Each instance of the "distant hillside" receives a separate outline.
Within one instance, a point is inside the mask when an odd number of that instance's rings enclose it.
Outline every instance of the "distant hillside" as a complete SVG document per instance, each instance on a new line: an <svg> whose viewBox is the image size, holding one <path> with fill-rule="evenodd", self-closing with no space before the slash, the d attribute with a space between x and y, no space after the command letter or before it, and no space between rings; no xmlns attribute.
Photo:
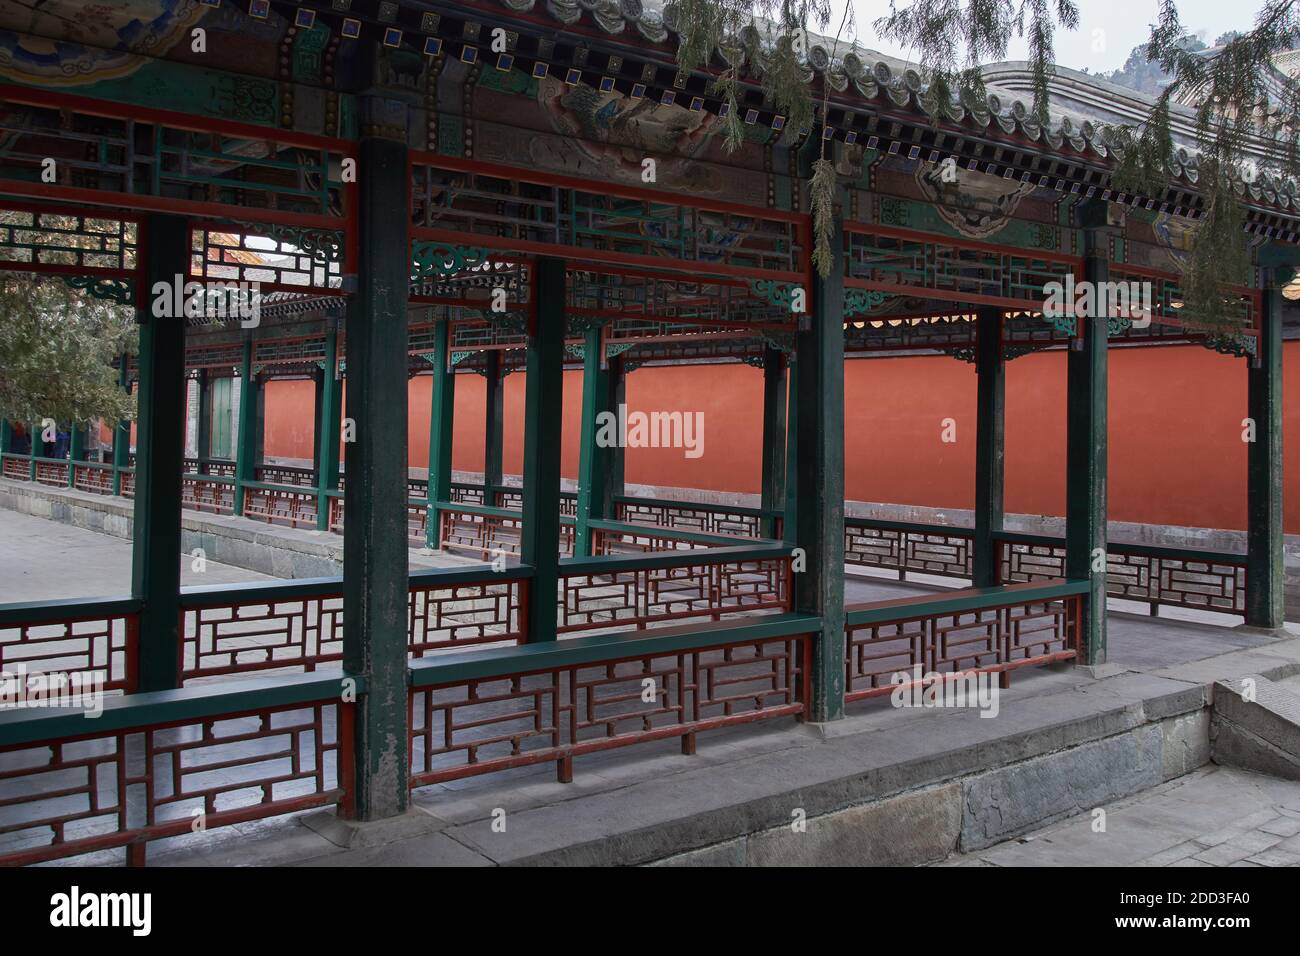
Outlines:
<svg viewBox="0 0 1300 956"><path fill-rule="evenodd" d="M1145 43L1132 50L1122 68L1108 73L1096 74L1102 78L1122 86L1150 95L1158 95L1170 81L1157 64L1147 60ZM1239 35L1236 31L1230 31L1217 38L1213 48L1197 37L1190 35L1185 38L1186 47L1193 52L1198 52L1216 49Z"/></svg>

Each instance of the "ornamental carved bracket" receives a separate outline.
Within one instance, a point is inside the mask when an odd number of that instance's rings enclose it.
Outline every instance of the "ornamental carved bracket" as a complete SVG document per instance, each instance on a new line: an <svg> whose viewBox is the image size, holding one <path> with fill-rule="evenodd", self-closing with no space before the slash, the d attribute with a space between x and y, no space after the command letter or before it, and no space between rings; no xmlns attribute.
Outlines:
<svg viewBox="0 0 1300 956"><path fill-rule="evenodd" d="M244 230L246 235L266 236L280 242L291 245L303 253L310 255L313 261L320 263L334 263L343 261L344 235L342 231L324 230L271 224L236 221L238 225Z"/></svg>
<svg viewBox="0 0 1300 956"><path fill-rule="evenodd" d="M803 287L795 283L781 282L774 280L759 279L749 281L749 287L752 295L766 302L771 306L793 311L794 303L794 297L796 290L803 292Z"/></svg>
<svg viewBox="0 0 1300 956"><path fill-rule="evenodd" d="M469 247L436 241L414 240L411 245L412 281L417 281L432 276L444 277L460 273L470 266L480 264L487 259L487 251L480 247Z"/></svg>
<svg viewBox="0 0 1300 956"><path fill-rule="evenodd" d="M1204 347L1225 355L1231 355L1237 357L1255 359L1257 355L1257 342L1254 337L1231 333L1207 335L1202 341Z"/></svg>
<svg viewBox="0 0 1300 956"><path fill-rule="evenodd" d="M844 296L843 315L845 319L870 314L886 302L894 297L893 294L873 290L857 289L845 289Z"/></svg>
<svg viewBox="0 0 1300 956"><path fill-rule="evenodd" d="M65 284L71 289L83 291L94 298L114 302L124 306L132 306L134 299L134 285L130 280L124 279L103 278L90 276L69 276L62 277Z"/></svg>

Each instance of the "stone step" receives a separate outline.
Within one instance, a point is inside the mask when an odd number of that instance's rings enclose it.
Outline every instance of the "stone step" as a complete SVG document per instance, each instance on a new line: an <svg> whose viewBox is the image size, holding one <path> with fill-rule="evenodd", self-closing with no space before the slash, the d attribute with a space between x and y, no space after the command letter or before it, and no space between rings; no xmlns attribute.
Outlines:
<svg viewBox="0 0 1300 956"><path fill-rule="evenodd" d="M1211 758L1215 763L1300 781L1300 677L1290 677L1277 682L1254 674L1214 684L1211 720Z"/></svg>

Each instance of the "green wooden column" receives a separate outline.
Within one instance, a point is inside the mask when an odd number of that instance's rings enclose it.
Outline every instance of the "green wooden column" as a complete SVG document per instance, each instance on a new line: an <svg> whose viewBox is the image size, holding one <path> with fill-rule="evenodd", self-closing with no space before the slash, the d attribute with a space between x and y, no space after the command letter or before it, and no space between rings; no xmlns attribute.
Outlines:
<svg viewBox="0 0 1300 956"><path fill-rule="evenodd" d="M139 311L139 356L137 458L134 488L132 594L143 602L139 630L138 689L145 692L178 687L181 646L179 598L182 524L181 497L185 413L184 318L156 318L150 309L155 282L173 283L175 276L188 274L189 224L185 217L151 214L145 224L144 249L145 284L139 299L147 305Z"/></svg>
<svg viewBox="0 0 1300 956"><path fill-rule="evenodd" d="M341 381L338 375L337 333L332 324L326 334L325 355L320 382L319 399L315 426L317 435L316 441L317 517L317 529L323 531L329 528L329 493L338 489L341 428Z"/></svg>
<svg viewBox="0 0 1300 956"><path fill-rule="evenodd" d="M523 465L521 562L534 568L527 599L528 643L556 640L563 387L563 347L565 328L565 260L539 256L534 263L536 274L533 290L537 311L529 331L526 372L525 427Z"/></svg>
<svg viewBox="0 0 1300 956"><path fill-rule="evenodd" d="M75 487L75 464L84 459L85 451L86 426L73 422L70 427L69 458L67 485L70 489Z"/></svg>
<svg viewBox="0 0 1300 956"><path fill-rule="evenodd" d="M30 439L29 444L29 481L35 482L37 473L37 458L42 456L44 451L42 437L43 432L41 424L39 421L29 424Z"/></svg>
<svg viewBox="0 0 1300 956"><path fill-rule="evenodd" d="M823 627L813 646L811 718L821 723L844 716L845 671L844 594L844 368L842 227L837 219L831 241L834 257L827 280L815 276L811 296L812 316L796 337L798 360L796 424L799 440L795 453L797 487L817 491L796 497L797 544L806 554L807 570L794 575L796 608L801 612L820 615Z"/></svg>
<svg viewBox="0 0 1300 956"><path fill-rule="evenodd" d="M440 512L437 507L437 501L450 501L456 373L450 362L450 325L444 320L435 326L433 358L434 366L431 390L429 453L427 491L426 546L432 549L440 548Z"/></svg>
<svg viewBox="0 0 1300 956"><path fill-rule="evenodd" d="M358 144L359 254L357 291L348 302L346 328L349 417L355 422L355 436L345 444L346 476L343 595L344 621L344 671L364 678L367 690L358 701L354 726L354 788L352 812L359 821L400 815L408 805L407 601L409 584L407 529L408 423L408 290L411 259L404 212L408 206L407 148L402 142L365 135ZM381 105L363 102L363 112Z"/></svg>
<svg viewBox="0 0 1300 956"><path fill-rule="evenodd" d="M130 435L130 422L124 419L117 422L113 430L112 459L113 466L112 479L112 493L116 496L121 495L123 470L129 467ZM129 378L129 357L123 353L120 359L118 374L119 385L129 393L131 389Z"/></svg>
<svg viewBox="0 0 1300 956"><path fill-rule="evenodd" d="M1248 444L1247 501L1248 522L1245 620L1248 626L1271 629L1283 628L1285 618L1285 581L1283 507L1283 364L1281 298L1281 274L1270 267L1263 272L1264 283L1262 324L1258 344L1258 367L1248 367L1248 414L1255 424L1255 441ZM1285 270L1286 278L1293 274L1294 268Z"/></svg>
<svg viewBox="0 0 1300 956"><path fill-rule="evenodd" d="M10 453L12 450L12 444L13 432L11 422L7 419L0 419L0 453Z"/></svg>
<svg viewBox="0 0 1300 956"><path fill-rule="evenodd" d="M607 500L605 484L608 477L609 448L597 446L597 417L607 411L610 395L607 364L604 359L604 346L601 329L597 327L586 330L584 338L583 400L581 426L579 475L575 524L574 556L590 556L592 552L591 520L610 516L603 510Z"/></svg>
<svg viewBox="0 0 1300 956"><path fill-rule="evenodd" d="M1107 631L1106 591L1108 424L1107 316L1077 317L1083 341L1073 340L1067 354L1067 431L1066 578L1088 580L1091 585L1083 615L1083 631L1079 636L1084 662L1093 665L1105 663ZM1100 229L1085 230L1085 279L1094 283L1108 282L1108 235Z"/></svg>
<svg viewBox="0 0 1300 956"><path fill-rule="evenodd" d="M787 356L788 378L787 424L786 435L786 471L783 539L786 544L793 545L797 544L797 529L798 525L797 502L798 475L797 471L798 455L798 357L797 353Z"/></svg>
<svg viewBox="0 0 1300 956"><path fill-rule="evenodd" d="M257 470L265 464L265 421L267 394L266 386L269 373L253 375L252 388L255 400L254 405L255 412L254 421L255 425L253 433L252 477L255 481L257 477Z"/></svg>
<svg viewBox="0 0 1300 956"><path fill-rule="evenodd" d="M239 403L235 456L235 489L233 507L234 516L242 516L244 512L244 486L255 479L256 455L256 412L258 390L253 369L253 342L250 334L243 341L239 380Z"/></svg>
<svg viewBox="0 0 1300 956"><path fill-rule="evenodd" d="M783 351L768 345L764 347L763 362L764 385L763 400L763 426L761 460L761 508L765 511L785 510L786 504L786 454L787 410L786 357ZM762 534L766 537L775 537L776 518L762 518Z"/></svg>
<svg viewBox="0 0 1300 956"><path fill-rule="evenodd" d="M484 354L485 364L484 372L486 381L485 404L485 442L483 503L489 507L497 504L496 489L502 484L504 433L504 383L505 375L502 363L502 353L498 350L489 350Z"/></svg>
<svg viewBox="0 0 1300 956"><path fill-rule="evenodd" d="M1005 373L1001 343L1002 331L1002 314L999 308L982 308L977 313L976 371L978 376L974 536L973 549L973 586L978 587L995 586L999 580L999 546L995 536L1004 527Z"/></svg>
<svg viewBox="0 0 1300 956"><path fill-rule="evenodd" d="M211 458L211 385L209 371L206 367L197 372L198 400L196 431L196 456L199 460L198 472L204 474L208 473L207 460Z"/></svg>
<svg viewBox="0 0 1300 956"><path fill-rule="evenodd" d="M601 513L608 518L615 518L617 514L617 499L625 494L625 461L624 448L619 444L614 444L603 457L605 465L605 476L602 483L604 498ZM608 399L606 407L617 413L620 406L626 405L626 381L627 377L626 362L622 355L607 358Z"/></svg>

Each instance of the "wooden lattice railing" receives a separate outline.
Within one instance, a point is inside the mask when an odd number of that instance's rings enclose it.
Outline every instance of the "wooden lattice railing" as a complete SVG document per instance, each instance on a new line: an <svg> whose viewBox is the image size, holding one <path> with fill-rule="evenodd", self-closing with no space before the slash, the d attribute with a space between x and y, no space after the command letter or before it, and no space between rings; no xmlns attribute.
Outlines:
<svg viewBox="0 0 1300 956"><path fill-rule="evenodd" d="M1145 603L1151 607L1168 606L1239 615L1245 611L1246 556L1226 552L1109 542L1107 549L1107 594L1114 598ZM850 517L845 520L845 562L847 566L893 571L903 580L910 573L969 580L972 574L974 531L964 528ZM1047 581L1065 577L1064 539L1043 535L999 531L995 536L999 549L999 580L1005 584Z"/></svg>
<svg viewBox="0 0 1300 956"><path fill-rule="evenodd" d="M1080 616L1089 582L1057 580L1048 582L966 590L949 593L846 606L846 701L850 702L892 693L898 688L934 680L935 675L1000 673L1005 687L1008 673L1017 668L1071 660L1079 654Z"/></svg>
<svg viewBox="0 0 1300 956"><path fill-rule="evenodd" d="M339 677L283 676L272 682L129 695L103 701L103 713L91 721L76 709L0 711L0 865L20 865L126 847L129 861L143 864L146 842L192 832L199 817L206 830L345 802L350 791L352 706ZM353 679L352 691L364 691L364 682Z"/></svg>

